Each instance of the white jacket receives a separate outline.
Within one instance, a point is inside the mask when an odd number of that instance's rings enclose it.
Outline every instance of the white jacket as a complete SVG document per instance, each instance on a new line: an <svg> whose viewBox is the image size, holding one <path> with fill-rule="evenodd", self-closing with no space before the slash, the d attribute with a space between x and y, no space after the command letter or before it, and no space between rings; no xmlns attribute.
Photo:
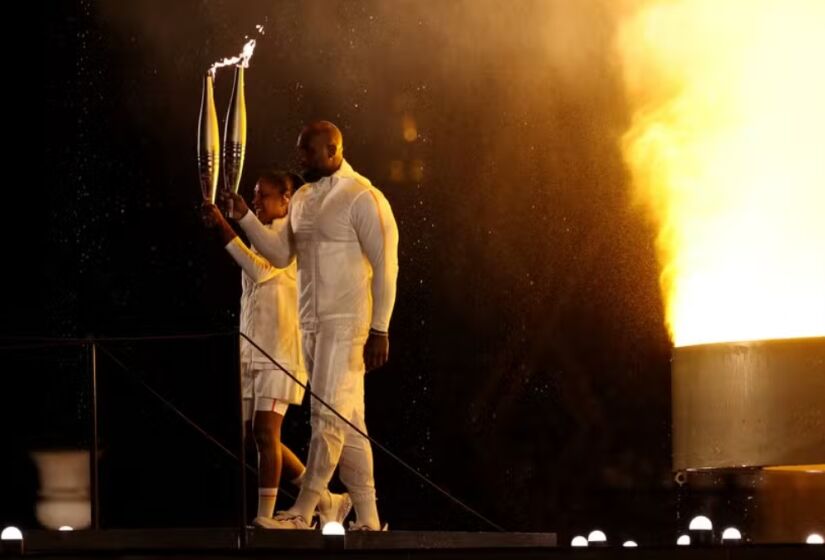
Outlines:
<svg viewBox="0 0 825 560"><path fill-rule="evenodd" d="M242 269L242 290L240 316L240 329L291 373L305 384L307 377L301 350L297 308L296 268L294 264L284 268L277 268L256 253L254 248L249 248L236 237L226 245L226 249ZM241 360L259 369L278 368L241 336Z"/></svg>
<svg viewBox="0 0 825 560"><path fill-rule="evenodd" d="M319 322L329 320L348 320L364 332L369 328L384 332L388 330L395 299L398 268L398 230L390 205L382 193L344 161L337 173L299 188L290 202L288 220L268 230L250 211L239 222L255 246L276 267L287 267L297 256L300 325L307 332L315 331Z"/></svg>

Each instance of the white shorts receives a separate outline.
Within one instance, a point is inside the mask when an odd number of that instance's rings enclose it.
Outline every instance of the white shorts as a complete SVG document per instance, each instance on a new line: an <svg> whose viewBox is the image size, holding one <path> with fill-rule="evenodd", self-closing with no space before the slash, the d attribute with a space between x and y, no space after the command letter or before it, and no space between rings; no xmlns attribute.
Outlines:
<svg viewBox="0 0 825 560"><path fill-rule="evenodd" d="M284 415L289 404L300 404L304 394L304 389L281 370L268 368L262 369L255 368L255 364L243 363L242 368L242 383L244 415L245 420L251 419L253 411L275 412Z"/></svg>
<svg viewBox="0 0 825 560"><path fill-rule="evenodd" d="M304 394L304 388L285 373L279 369L261 368L256 364L242 364L242 384L243 398L251 398L264 397L284 401L290 404L301 404Z"/></svg>
<svg viewBox="0 0 825 560"><path fill-rule="evenodd" d="M253 398L243 398L243 417L245 421L252 420L253 412L273 412L282 416L285 415L289 405L286 401L264 397L258 397L254 399L254 409L253 407Z"/></svg>

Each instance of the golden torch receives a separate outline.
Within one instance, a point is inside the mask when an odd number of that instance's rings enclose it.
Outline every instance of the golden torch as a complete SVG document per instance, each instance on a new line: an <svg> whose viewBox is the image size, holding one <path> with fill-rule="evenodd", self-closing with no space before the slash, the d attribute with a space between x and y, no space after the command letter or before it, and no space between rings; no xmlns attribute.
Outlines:
<svg viewBox="0 0 825 560"><path fill-rule="evenodd" d="M199 177L203 199L214 203L215 199L219 173L219 162L220 144L219 131L214 96L214 72L210 70L203 78L203 84L198 129L197 152Z"/></svg>
<svg viewBox="0 0 825 560"><path fill-rule="evenodd" d="M210 78L214 78L219 68L235 65L235 76L225 124L223 154L223 189L237 193L241 178L245 154L247 123L244 82L244 73L254 52L256 42L253 38L247 42L238 56L224 59L213 64L208 73L204 88L204 99L208 98L207 109L202 101L201 124L199 131L199 161L214 161L214 169L210 166L209 199L214 202L217 183L218 164L217 159L220 148L218 136L218 129ZM202 171L202 186L205 180ZM208 127L202 124L208 120ZM231 207L226 211L231 214ZM203 117L208 112L208 118ZM200 168L206 167L201 163ZM201 154L208 153L208 157Z"/></svg>
<svg viewBox="0 0 825 560"><path fill-rule="evenodd" d="M244 85L244 65L238 65L235 69L234 82L226 118L223 148L223 188L234 193L238 192L243 168L246 144L247 126L247 120ZM232 213L230 208L227 213Z"/></svg>

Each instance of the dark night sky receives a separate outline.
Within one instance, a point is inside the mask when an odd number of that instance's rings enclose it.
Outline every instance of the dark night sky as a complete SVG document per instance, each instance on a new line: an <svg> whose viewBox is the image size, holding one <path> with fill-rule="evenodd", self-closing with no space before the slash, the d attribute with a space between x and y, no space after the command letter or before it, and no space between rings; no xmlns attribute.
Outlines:
<svg viewBox="0 0 825 560"><path fill-rule="evenodd" d="M198 223L195 139L202 72L216 59L236 53L258 23L265 26L247 75L248 149L242 192L249 193L259 167L291 165L294 142L302 122L325 117L343 128L348 161L383 190L393 206L401 232L399 293L392 326L392 362L367 378L368 423L374 436L455 495L509 530L585 531L597 525L613 533L670 532L679 512L669 464L669 342L663 326L652 230L629 201L618 140L628 120L611 43L617 16L607 2L523 1L505 5L491 1L234 1L109 2L54 5L45 17L42 177L46 186L38 205L46 226L35 235L34 277L22 280L36 301L3 327L7 335L135 335L226 331L238 320L239 272ZM229 446L235 434L231 342L219 339L205 342L115 343L109 349L134 370L124 374L110 359L101 357L104 521L109 526L218 525L232 522L234 495L232 462L149 396L133 376L141 377ZM50 348L11 356L30 375L22 382L32 420L24 446L60 446L85 438L84 361L79 350ZM486 528L377 452L378 505L394 529ZM305 410L290 413L284 437L300 449L308 434ZM220 116L229 97L230 73L219 75L216 93ZM416 121L419 137L408 143L401 135L405 114ZM27 490L22 487L8 503L24 502ZM401 181L391 176L393 162L403 167ZM2 521L22 515L5 508Z"/></svg>

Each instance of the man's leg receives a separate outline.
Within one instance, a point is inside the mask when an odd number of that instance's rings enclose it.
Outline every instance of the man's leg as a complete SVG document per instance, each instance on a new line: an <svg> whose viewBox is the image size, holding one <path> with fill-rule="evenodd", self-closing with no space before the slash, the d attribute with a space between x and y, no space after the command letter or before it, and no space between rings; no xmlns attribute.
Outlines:
<svg viewBox="0 0 825 560"><path fill-rule="evenodd" d="M370 441L351 427L347 426L340 463L340 478L345 485L352 499L356 512L357 517L355 525L373 530L380 530L380 522L377 509L373 464L373 456ZM353 424L363 433L367 434L364 412L363 385L363 375L360 379L360 400L356 406L352 420Z"/></svg>
<svg viewBox="0 0 825 560"><path fill-rule="evenodd" d="M315 348L311 379L313 392L346 418L351 418L357 400L358 378L364 378L353 366L352 356L356 353L352 326L330 324L321 326L315 337ZM289 513L299 515L305 519L310 519L327 487L340 459L343 450L346 424L334 413L313 397L311 404L311 421L312 431L306 473L298 498ZM363 344L361 344L361 363L363 368Z"/></svg>

